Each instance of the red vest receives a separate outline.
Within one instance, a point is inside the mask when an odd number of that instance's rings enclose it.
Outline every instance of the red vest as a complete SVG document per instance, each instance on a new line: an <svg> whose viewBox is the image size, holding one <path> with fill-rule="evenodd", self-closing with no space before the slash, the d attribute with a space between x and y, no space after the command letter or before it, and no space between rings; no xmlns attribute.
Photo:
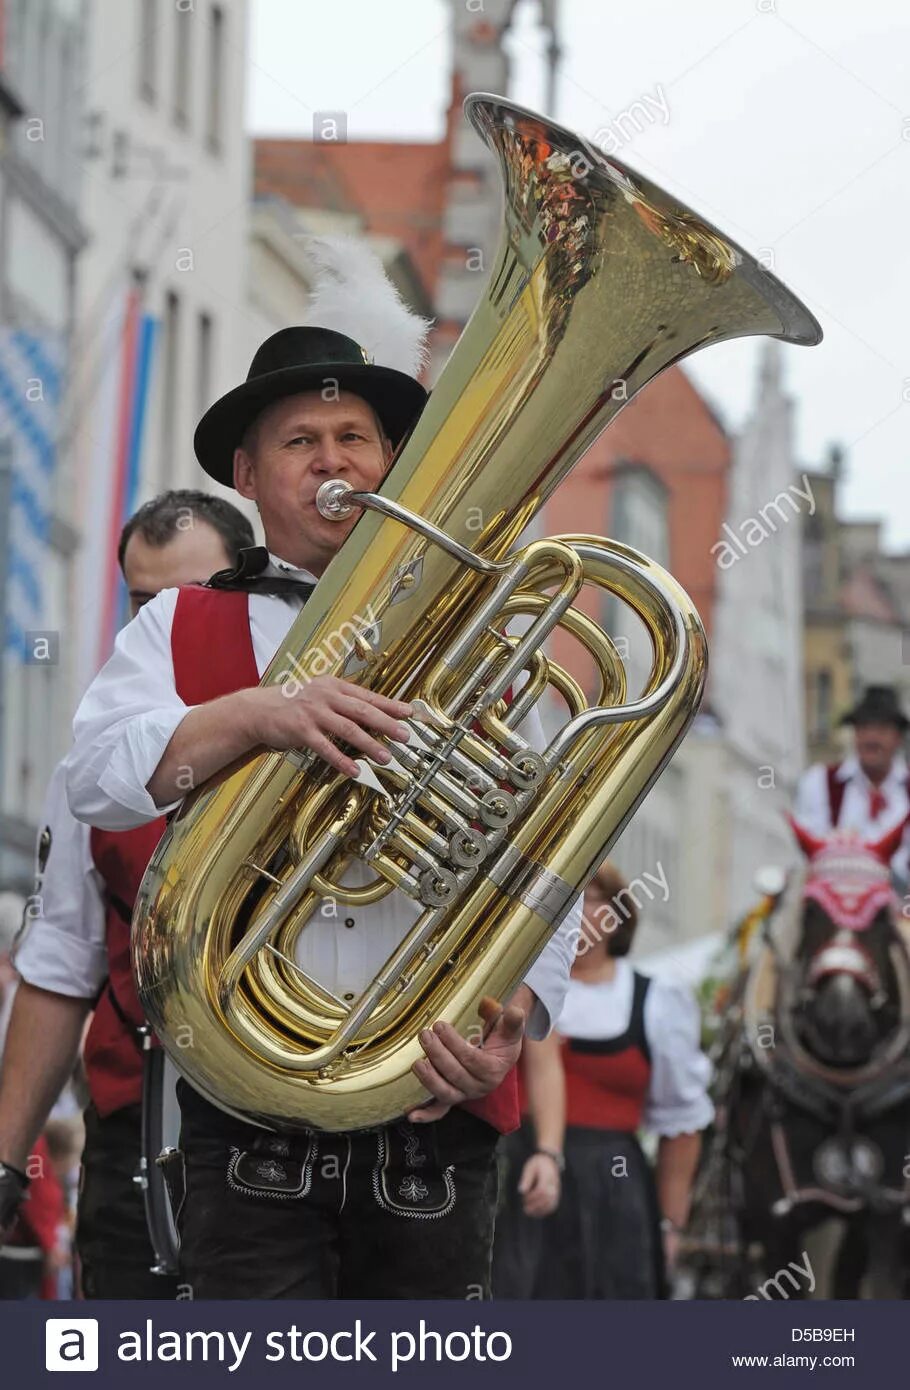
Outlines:
<svg viewBox="0 0 910 1390"><path fill-rule="evenodd" d="M650 980L636 971L634 977L633 1000L629 1026L624 1034L607 1040L563 1038L562 1056L566 1081L566 1122L568 1126L633 1133L640 1127L651 1076L650 1052L644 1028L644 1003Z"/></svg>
<svg viewBox="0 0 910 1390"><path fill-rule="evenodd" d="M837 775L842 764L838 763L827 764L826 772L831 828L837 830L846 790L846 782L840 779ZM906 784L907 795L910 799L910 777L908 777Z"/></svg>
<svg viewBox="0 0 910 1390"><path fill-rule="evenodd" d="M85 1064L93 1101L102 1115L141 1100L142 1060L135 1028L143 1019L130 965L130 919L140 881L165 826L164 818L127 832L92 831L92 856L106 886L106 924L110 979L97 1007L85 1046ZM198 705L259 683L249 624L247 593L190 586L179 590L171 637L176 692L187 705ZM482 1100L466 1103L465 1107L504 1134L519 1126L517 1069L513 1067L498 1087Z"/></svg>
<svg viewBox="0 0 910 1390"><path fill-rule="evenodd" d="M136 1027L145 1021L132 976L130 956L130 921L139 884L167 822L163 818L122 833L91 829L92 860L105 885L106 936L109 980L97 1004L85 1042L84 1059L91 1098L102 1117L142 1099L142 1056ZM176 692L187 705L198 704L258 683L259 678L250 634L246 593L187 587L179 591L171 632Z"/></svg>
<svg viewBox="0 0 910 1390"><path fill-rule="evenodd" d="M142 1082L141 1046L135 1029L145 1021L133 980L130 957L130 924L132 907L141 878L166 825L163 817L132 830L115 833L92 827L90 839L92 860L104 884L105 923L109 978L96 1006L84 1045L84 1062L91 1099L102 1117L141 1100Z"/></svg>

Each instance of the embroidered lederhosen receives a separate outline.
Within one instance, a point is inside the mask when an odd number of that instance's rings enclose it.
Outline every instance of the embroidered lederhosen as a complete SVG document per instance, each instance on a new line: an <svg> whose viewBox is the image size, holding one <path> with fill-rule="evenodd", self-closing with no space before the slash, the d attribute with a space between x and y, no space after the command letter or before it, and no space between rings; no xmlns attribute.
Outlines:
<svg viewBox="0 0 910 1390"><path fill-rule="evenodd" d="M416 1127L406 1121L384 1127L377 1135L378 1149L377 1160L373 1175L373 1194L378 1205L392 1214L426 1219L445 1216L456 1203L454 1166L442 1168L439 1162L431 1126Z"/></svg>
<svg viewBox="0 0 910 1390"><path fill-rule="evenodd" d="M255 1137L248 1149L229 1144L226 1180L229 1188L245 1196L282 1201L305 1199L312 1192L314 1177L332 1159L336 1170L329 1176L342 1180L341 1202L353 1139L376 1144L369 1180L375 1203L390 1215L429 1220L447 1215L456 1203L456 1188L453 1164L444 1165L440 1162L433 1125L416 1126L404 1119L354 1136L306 1131L298 1135L261 1134Z"/></svg>
<svg viewBox="0 0 910 1390"><path fill-rule="evenodd" d="M311 1189L313 1168L317 1152L316 1134L310 1132L303 1156L291 1156L292 1141L288 1137L274 1134L265 1134L255 1140L252 1149L240 1150L231 1145L227 1174L228 1185L238 1191L285 1200L305 1197Z"/></svg>

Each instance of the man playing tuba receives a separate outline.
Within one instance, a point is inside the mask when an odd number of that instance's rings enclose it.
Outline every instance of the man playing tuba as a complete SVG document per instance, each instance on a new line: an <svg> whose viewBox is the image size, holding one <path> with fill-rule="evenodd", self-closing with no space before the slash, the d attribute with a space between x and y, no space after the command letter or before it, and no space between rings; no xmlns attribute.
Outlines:
<svg viewBox="0 0 910 1390"><path fill-rule="evenodd" d="M323 519L315 505L317 489L328 479L343 479L356 489L375 490L427 396L416 379L427 325L406 312L387 283L377 305L346 273L346 263L363 267L363 249L323 243L320 252L331 281L331 313L317 291L307 325L274 333L255 354L247 380L208 409L195 434L196 455L208 475L257 504L267 545L243 552L237 569L215 576L208 586L163 591L119 636L115 652L84 697L74 724L75 744L68 761L68 795L75 816L113 831L141 824L175 808L183 795L253 749L308 749L351 778L359 769L337 741L382 764L391 756L376 736L405 741L410 706L326 675L307 680L294 691L257 684L318 578L354 524ZM196 1298L487 1297L496 1188L494 1154L498 1136L519 1124L514 1068L525 1032L543 1038L563 1005L577 924L576 912L559 929L477 1047L442 1022L420 1034L424 1057L414 1068L429 1097L417 1111L379 1129L347 1133L273 1132L239 1121L208 1102L184 1080L179 1084L186 1190L179 1215L182 1273ZM354 1000L412 925L414 905L397 891L344 917L315 914L298 940L297 963L341 999ZM424 1240L424 1219L437 1218L443 1240L432 1247ZM528 719L524 734L542 745L542 731Z"/></svg>

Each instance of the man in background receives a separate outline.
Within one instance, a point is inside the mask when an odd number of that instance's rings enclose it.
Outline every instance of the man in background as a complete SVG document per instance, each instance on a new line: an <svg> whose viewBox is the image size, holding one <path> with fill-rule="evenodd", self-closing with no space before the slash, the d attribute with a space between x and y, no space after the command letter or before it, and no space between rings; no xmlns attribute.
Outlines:
<svg viewBox="0 0 910 1390"><path fill-rule="evenodd" d="M0 1236L8 1228L28 1188L29 1164L53 1103L73 1071L88 1014L95 1012L84 1043L89 1092L76 1233L84 1295L89 1298L176 1298L177 1279L150 1273L153 1259L141 1189L133 1180L139 1166L141 1137L142 1049L138 1028L145 1022L132 979L129 952L130 914L122 907L123 881L142 872L164 827L163 819L138 831L96 832L71 816L66 800L61 766L49 782L38 843L36 884L15 951L15 965L22 977L12 1009L0 1076ZM162 589L204 581L215 571L237 564L240 551L254 543L251 525L234 505L197 490L170 491L145 504L124 526L117 555L128 587L131 618ZM33 1202L23 1207L26 1220Z"/></svg>
<svg viewBox="0 0 910 1390"><path fill-rule="evenodd" d="M857 705L840 720L854 728L854 746L852 754L836 763L812 765L803 775L798 784L794 812L797 821L815 835L826 835L835 829L854 831L868 842L875 842L910 815L910 771L903 749L909 721L901 708L894 688L874 685L867 687ZM890 863L894 875L905 883L908 877L908 844L906 835Z"/></svg>

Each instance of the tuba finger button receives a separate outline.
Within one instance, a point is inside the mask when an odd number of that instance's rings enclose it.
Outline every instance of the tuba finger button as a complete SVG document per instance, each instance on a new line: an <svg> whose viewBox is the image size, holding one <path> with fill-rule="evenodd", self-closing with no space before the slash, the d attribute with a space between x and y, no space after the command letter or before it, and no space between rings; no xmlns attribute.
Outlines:
<svg viewBox="0 0 910 1390"><path fill-rule="evenodd" d="M486 792L481 800L479 809L481 818L486 825L492 828L498 828L510 824L517 814L517 804L514 797L508 792L501 789L496 789Z"/></svg>
<svg viewBox="0 0 910 1390"><path fill-rule="evenodd" d="M444 868L426 868L421 874L419 880L420 899L426 906L439 907L448 905L454 898L457 888L457 881L454 874Z"/></svg>
<svg viewBox="0 0 910 1390"><path fill-rule="evenodd" d="M462 831L455 831L449 842L449 851L452 861L460 867L467 868L473 868L481 862L485 855L486 843L482 834L475 830L469 829Z"/></svg>

